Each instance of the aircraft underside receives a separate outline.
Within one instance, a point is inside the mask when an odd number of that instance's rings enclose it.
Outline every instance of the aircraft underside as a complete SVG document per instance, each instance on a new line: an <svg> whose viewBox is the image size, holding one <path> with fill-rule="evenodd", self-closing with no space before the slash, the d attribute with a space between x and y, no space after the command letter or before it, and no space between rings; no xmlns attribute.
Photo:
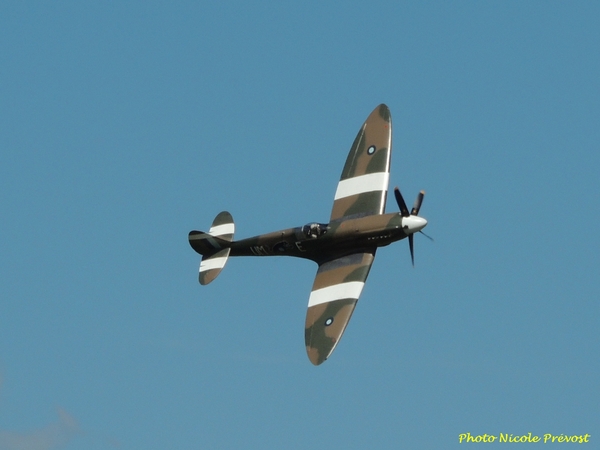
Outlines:
<svg viewBox="0 0 600 450"><path fill-rule="evenodd" d="M286 229L237 241L233 240L235 227L231 213L224 211L218 214L208 232L191 231L188 236L191 247L202 256L199 271L199 282L203 285L211 283L221 272L230 256L289 256L308 259L316 262L318 267L308 301L305 325L305 340L307 355L314 365L322 364L333 352L340 340L353 313L372 265L377 248L408 237L411 258L414 265L414 234L422 230L428 222L418 214L424 197L423 190L419 193L413 207L409 210L398 188L393 189L399 212L384 214L388 190L391 154L391 115L387 106L382 104L373 110L360 129L350 149L338 183L328 224L314 222L301 227Z"/></svg>
<svg viewBox="0 0 600 450"><path fill-rule="evenodd" d="M340 236L341 233L329 232L325 231L321 236L308 237L304 231L307 226L283 230L232 242L230 256L290 256L313 260L319 264L332 258L354 253L358 250L365 251L388 245L393 242L406 238L407 236L401 229L383 230L367 235L359 232L349 233L345 236Z"/></svg>

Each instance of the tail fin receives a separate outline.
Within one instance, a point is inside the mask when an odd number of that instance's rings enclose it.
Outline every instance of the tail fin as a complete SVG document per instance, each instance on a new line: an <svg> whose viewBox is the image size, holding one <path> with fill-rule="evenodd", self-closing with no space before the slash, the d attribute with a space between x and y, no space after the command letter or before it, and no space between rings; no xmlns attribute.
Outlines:
<svg viewBox="0 0 600 450"><path fill-rule="evenodd" d="M203 255L199 270L199 280L200 284L205 285L214 280L219 274L225 265L230 252L230 245L233 239L235 228L232 216L229 212L223 211L216 216L208 233L197 231L191 231L188 238L191 246L197 253Z"/></svg>

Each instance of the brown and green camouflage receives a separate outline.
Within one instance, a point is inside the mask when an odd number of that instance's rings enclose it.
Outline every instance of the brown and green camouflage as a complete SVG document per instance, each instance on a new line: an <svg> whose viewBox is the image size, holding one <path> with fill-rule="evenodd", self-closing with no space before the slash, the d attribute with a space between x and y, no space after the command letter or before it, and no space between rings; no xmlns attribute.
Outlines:
<svg viewBox="0 0 600 450"><path fill-rule="evenodd" d="M203 256L199 273L200 284L207 284L216 278L230 256L292 256L314 260L319 266L309 298L305 327L305 341L308 357L313 364L319 365L329 357L341 339L357 303L370 270L377 248L405 238L424 227L428 223L417 215L418 207L414 215L396 213L384 214L388 187L391 152L391 117L388 107L382 104L371 113L359 131L347 157L334 198L334 202L329 223L310 223L302 227L290 228L233 242L234 225L232 216L226 211L218 215L208 233L193 231L188 235L191 247Z"/></svg>

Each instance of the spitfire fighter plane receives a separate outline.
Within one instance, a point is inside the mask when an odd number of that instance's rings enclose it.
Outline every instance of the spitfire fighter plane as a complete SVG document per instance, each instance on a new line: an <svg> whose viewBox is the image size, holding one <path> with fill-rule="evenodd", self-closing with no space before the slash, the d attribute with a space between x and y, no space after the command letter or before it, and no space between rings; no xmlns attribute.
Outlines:
<svg viewBox="0 0 600 450"><path fill-rule="evenodd" d="M342 337L360 296L378 248L408 237L410 253L414 266L414 234L427 226L427 221L418 215L424 195L424 191L419 192L413 207L409 210L398 188L393 191L401 212L385 214L391 155L391 115L387 106L381 103L369 116L360 129L347 158L335 194L329 223L313 223L240 240L233 241L234 224L231 214L225 211L217 215L208 233L192 230L189 234L189 244L202 257L199 270L199 284L206 285L218 276L230 256L292 256L312 260L319 265L309 299L305 325L305 342L309 360L317 366L330 356Z"/></svg>

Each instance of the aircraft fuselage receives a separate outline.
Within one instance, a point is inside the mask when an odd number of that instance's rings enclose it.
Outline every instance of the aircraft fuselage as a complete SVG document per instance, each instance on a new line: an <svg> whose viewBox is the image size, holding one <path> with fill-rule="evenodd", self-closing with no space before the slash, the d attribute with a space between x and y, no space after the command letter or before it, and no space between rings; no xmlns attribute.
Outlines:
<svg viewBox="0 0 600 450"><path fill-rule="evenodd" d="M230 256L291 256L309 259L319 263L326 260L331 256L346 253L355 253L360 249L373 249L405 238L412 232L414 227L407 223L407 219L416 219L413 217L407 218L398 213L372 215L340 221L334 221L328 224L313 223L300 227L290 228L237 241L232 243Z"/></svg>

